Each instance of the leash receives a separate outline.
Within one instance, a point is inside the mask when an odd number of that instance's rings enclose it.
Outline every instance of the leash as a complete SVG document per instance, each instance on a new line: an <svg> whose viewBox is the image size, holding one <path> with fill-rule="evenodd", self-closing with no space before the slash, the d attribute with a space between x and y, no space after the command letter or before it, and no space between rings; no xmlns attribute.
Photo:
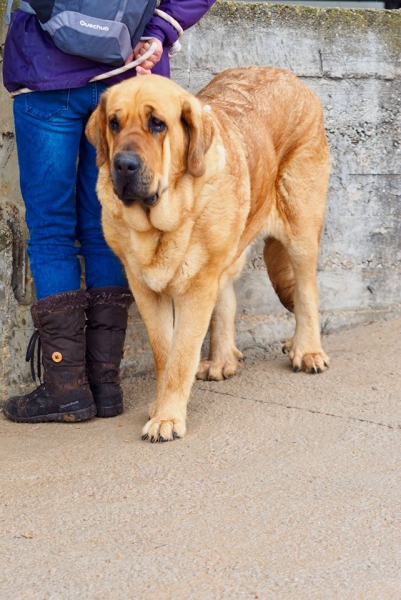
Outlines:
<svg viewBox="0 0 401 600"><path fill-rule="evenodd" d="M157 46L157 45L154 41L147 52L139 58L127 64L107 72L98 75L89 80L89 83L103 80L123 73L138 66L149 58L154 52ZM156 8L153 13L163 19L172 25L178 33L179 39L183 34L184 32L180 24L172 17L163 11ZM168 48L168 54L170 58L173 58L177 53L181 51L181 45L178 39L173 45ZM35 91L28 88L22 88L9 94L12 98L18 95L29 93ZM153 39L149 37L141 37L141 41ZM11 9L12 0L7 1Z"/></svg>
<svg viewBox="0 0 401 600"><path fill-rule="evenodd" d="M110 71L96 76L89 80L89 83L102 80L125 72L139 65L152 55L158 45L154 41L150 47L148 51L138 59L128 64ZM148 40L153 38L146 38L144 37L140 40Z"/></svg>
<svg viewBox="0 0 401 600"><path fill-rule="evenodd" d="M139 65L152 55L157 46L154 41L147 52L138 59L128 64L113 70L109 72L98 75L91 79L89 83L102 80L125 72ZM157 8L153 11L155 15L160 17L171 24L177 31L179 38L184 34L183 30L179 23L172 17L163 11ZM170 58L174 57L181 49L181 45L178 39L168 50L168 54ZM153 39L149 37L141 37L142 41Z"/></svg>

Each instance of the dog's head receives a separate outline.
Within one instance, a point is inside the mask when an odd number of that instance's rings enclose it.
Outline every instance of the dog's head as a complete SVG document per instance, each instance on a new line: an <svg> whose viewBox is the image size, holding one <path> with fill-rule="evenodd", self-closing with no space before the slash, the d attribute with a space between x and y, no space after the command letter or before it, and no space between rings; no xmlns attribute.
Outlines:
<svg viewBox="0 0 401 600"><path fill-rule="evenodd" d="M90 117L85 134L97 150L97 166L108 169L114 192L124 205L140 204L147 211L163 200L163 195L170 188L174 188L186 173L197 179L205 174L205 156L211 144L213 133L212 121L200 102L193 96L166 78L154 75L133 78L112 87L102 95L99 105Z"/></svg>

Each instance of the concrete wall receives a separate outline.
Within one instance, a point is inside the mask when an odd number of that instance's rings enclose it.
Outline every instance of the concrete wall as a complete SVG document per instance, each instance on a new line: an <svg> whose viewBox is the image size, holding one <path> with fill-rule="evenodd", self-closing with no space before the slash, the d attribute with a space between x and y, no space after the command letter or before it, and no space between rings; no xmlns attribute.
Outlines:
<svg viewBox="0 0 401 600"><path fill-rule="evenodd" d="M252 3L219 2L200 23L185 34L182 53L173 62L172 77L194 93L224 68L254 64L288 68L301 77L319 96L324 104L327 130L332 154L332 172L318 274L322 324L329 329L350 325L399 313L401 285L401 116L401 16L399 12L366 10L324 9ZM0 194L0 400L29 384L29 374L23 358L32 327L29 310L33 298L32 285L26 260L23 209L18 186L18 171L12 121L12 103L2 88L0 94L0 159L1 171ZM267 278L260 252L262 246L257 241L253 247L250 260L238 285L238 343L241 348L257 345L267 345L290 336L294 318L281 307ZM124 367L134 373L152 368L152 361L145 330L133 306L127 343L129 350ZM5 27L1 25L1 40L5 35ZM5 1L0 4L3 14Z"/></svg>

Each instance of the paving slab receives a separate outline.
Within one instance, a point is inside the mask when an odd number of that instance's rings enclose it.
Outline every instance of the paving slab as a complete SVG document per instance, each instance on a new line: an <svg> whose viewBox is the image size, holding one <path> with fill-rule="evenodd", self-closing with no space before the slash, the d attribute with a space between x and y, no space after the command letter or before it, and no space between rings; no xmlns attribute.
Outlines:
<svg viewBox="0 0 401 600"><path fill-rule="evenodd" d="M140 441L140 435L155 388L153 373L125 380L126 411L120 417L77 424L15 425L0 415L0 512L1 600L77 600L180 599L397 600L401 598L401 417L401 318L373 323L324 336L324 345L333 365L322 375L293 374L278 345L266 350L248 348L240 375L226 382L195 382L189 409L188 434L183 440L158 445Z"/></svg>

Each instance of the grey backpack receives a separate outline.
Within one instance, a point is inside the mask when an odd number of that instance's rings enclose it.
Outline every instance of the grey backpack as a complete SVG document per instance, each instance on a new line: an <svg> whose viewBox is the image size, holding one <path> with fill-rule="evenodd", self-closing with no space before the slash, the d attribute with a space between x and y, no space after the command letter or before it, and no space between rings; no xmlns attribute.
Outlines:
<svg viewBox="0 0 401 600"><path fill-rule="evenodd" d="M50 36L57 47L66 53L81 56L99 62L115 66L122 66L141 37L146 25L152 16L156 5L156 0L70 0L66 1L56 0L32 0L28 2L20 1L20 10L36 14L41 26Z"/></svg>

